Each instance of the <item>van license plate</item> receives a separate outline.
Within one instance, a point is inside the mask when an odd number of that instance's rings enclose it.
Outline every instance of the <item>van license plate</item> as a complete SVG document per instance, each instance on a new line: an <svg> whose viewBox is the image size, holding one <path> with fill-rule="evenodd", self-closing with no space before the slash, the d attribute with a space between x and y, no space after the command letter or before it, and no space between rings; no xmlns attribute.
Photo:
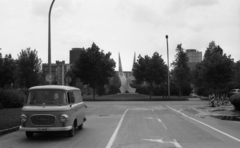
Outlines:
<svg viewBox="0 0 240 148"><path fill-rule="evenodd" d="M47 128L38 128L38 131L47 131Z"/></svg>

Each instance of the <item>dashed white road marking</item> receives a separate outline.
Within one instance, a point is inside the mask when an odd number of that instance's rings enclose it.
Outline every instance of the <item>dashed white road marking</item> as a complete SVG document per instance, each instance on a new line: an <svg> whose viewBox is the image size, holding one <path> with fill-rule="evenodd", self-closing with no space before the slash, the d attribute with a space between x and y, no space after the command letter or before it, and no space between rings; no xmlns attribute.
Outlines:
<svg viewBox="0 0 240 148"><path fill-rule="evenodd" d="M185 109L181 109L177 112L180 112Z"/></svg>
<svg viewBox="0 0 240 148"><path fill-rule="evenodd" d="M158 120L161 124L162 122L163 127L167 130L167 128L163 122L160 120L162 119L158 119Z"/></svg>
<svg viewBox="0 0 240 148"><path fill-rule="evenodd" d="M114 141L121 126L123 120L125 116L125 115L129 109L127 109L122 116L118 124L118 125L113 134L106 147L107 148L111 148Z"/></svg>
<svg viewBox="0 0 240 148"><path fill-rule="evenodd" d="M152 110L154 114L156 117L157 118L154 118L150 117L153 119L157 119L163 126L167 131L167 128L163 122L162 122L160 118L158 118L157 114L153 111L155 110Z"/></svg>
<svg viewBox="0 0 240 148"><path fill-rule="evenodd" d="M166 144L166 143L173 144L177 147L175 148L182 148L180 144L174 139L172 140L174 141L164 141L161 139L142 139L148 141L161 143Z"/></svg>
<svg viewBox="0 0 240 148"><path fill-rule="evenodd" d="M237 138L228 134L213 127L209 125L198 120L184 114L185 113L180 112L173 108L167 105L166 106L174 111L179 113L180 114L181 114L186 117L197 122L210 128L224 135L237 141L240 142L240 139Z"/></svg>

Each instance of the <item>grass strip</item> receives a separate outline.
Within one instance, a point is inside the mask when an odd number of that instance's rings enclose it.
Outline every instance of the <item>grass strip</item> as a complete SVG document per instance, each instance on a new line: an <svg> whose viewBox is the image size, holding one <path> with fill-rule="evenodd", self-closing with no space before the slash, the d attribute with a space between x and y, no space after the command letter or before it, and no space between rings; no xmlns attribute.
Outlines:
<svg viewBox="0 0 240 148"><path fill-rule="evenodd" d="M146 101L171 101L175 100L173 101L182 100L188 100L189 96L180 96L182 97L174 96L170 96L170 99L166 98L168 97L163 98L163 96L153 96L152 95L151 100L149 95L137 94L125 93L127 94L123 94L107 95L100 96L96 95L95 97L95 101L107 100L112 101L110 100L115 101L128 101L126 100L136 101L134 100L139 101L143 100ZM84 95L83 98L84 102L85 101L93 100L93 95Z"/></svg>
<svg viewBox="0 0 240 148"><path fill-rule="evenodd" d="M9 109L0 109L0 130L2 130L10 128L17 126L21 125L20 124L20 118L21 112L21 108L11 108Z"/></svg>

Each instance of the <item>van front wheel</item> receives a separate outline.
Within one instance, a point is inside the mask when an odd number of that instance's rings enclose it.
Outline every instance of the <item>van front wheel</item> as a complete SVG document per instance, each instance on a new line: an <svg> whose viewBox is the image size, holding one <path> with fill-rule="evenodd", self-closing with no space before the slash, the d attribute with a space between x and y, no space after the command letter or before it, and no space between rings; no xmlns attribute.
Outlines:
<svg viewBox="0 0 240 148"><path fill-rule="evenodd" d="M72 129L68 131L68 135L69 137L73 137L75 134L76 127L74 122L73 124Z"/></svg>
<svg viewBox="0 0 240 148"><path fill-rule="evenodd" d="M82 124L78 126L78 130L82 130L83 128L83 122Z"/></svg>
<svg viewBox="0 0 240 148"><path fill-rule="evenodd" d="M32 132L26 132L27 139L28 138L33 138L33 134L35 133Z"/></svg>

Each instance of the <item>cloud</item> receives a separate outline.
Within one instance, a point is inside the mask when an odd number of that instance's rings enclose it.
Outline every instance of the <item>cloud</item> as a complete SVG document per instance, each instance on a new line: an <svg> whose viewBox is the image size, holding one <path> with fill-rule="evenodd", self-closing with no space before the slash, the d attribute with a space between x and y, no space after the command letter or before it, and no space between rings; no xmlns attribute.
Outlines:
<svg viewBox="0 0 240 148"><path fill-rule="evenodd" d="M192 6L196 7L197 6L212 6L219 3L218 0L184 0L184 2L185 2L187 6L191 7Z"/></svg>
<svg viewBox="0 0 240 148"><path fill-rule="evenodd" d="M168 6L166 10L167 13L180 13L186 11L188 9L196 9L198 7L211 7L220 3L219 2L218 0L173 0L169 2L172 4L168 5Z"/></svg>
<svg viewBox="0 0 240 148"><path fill-rule="evenodd" d="M55 0L55 1L52 8L52 15L56 18L60 17L67 13L71 13L75 10L81 6L81 1L73 0ZM35 0L30 2L32 2L32 14L36 16L41 17L47 18L52 1L46 0Z"/></svg>

